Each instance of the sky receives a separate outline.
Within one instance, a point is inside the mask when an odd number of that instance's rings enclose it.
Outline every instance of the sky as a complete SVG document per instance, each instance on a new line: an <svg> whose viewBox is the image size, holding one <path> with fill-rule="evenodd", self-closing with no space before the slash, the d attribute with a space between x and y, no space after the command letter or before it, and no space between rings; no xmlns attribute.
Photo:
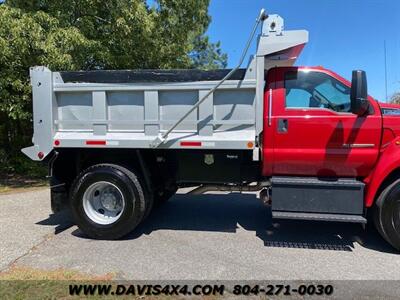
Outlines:
<svg viewBox="0 0 400 300"><path fill-rule="evenodd" d="M400 0L281 0L277 1L265 0L211 0L209 12L212 17L212 21L208 30L208 34L213 42L221 41L221 47L229 56L228 67L236 67L248 37L261 8L265 8L269 14L280 14L285 20L285 30L307 29L310 34L310 40L296 64L303 66L322 66L335 72L351 80L351 71L355 69L365 70L367 73L370 95L381 101L385 101L386 96L385 85L384 41L386 41L388 89L389 98L395 91L400 91ZM250 53L255 54L255 41Z"/></svg>

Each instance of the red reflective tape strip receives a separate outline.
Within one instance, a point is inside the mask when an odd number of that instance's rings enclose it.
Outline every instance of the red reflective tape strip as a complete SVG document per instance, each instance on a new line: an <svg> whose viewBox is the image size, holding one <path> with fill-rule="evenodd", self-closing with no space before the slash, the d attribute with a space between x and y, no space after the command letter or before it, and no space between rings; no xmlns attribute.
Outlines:
<svg viewBox="0 0 400 300"><path fill-rule="evenodd" d="M105 146L107 144L106 141L86 141L86 145L95 146Z"/></svg>
<svg viewBox="0 0 400 300"><path fill-rule="evenodd" d="M202 145L202 143L200 142L182 142L179 144L183 147L201 147Z"/></svg>

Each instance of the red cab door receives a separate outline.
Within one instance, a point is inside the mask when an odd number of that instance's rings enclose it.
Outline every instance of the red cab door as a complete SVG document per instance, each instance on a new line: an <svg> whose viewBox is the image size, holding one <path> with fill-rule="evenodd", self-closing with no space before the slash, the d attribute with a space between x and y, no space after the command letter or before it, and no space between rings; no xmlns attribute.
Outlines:
<svg viewBox="0 0 400 300"><path fill-rule="evenodd" d="M374 166L378 158L381 139L381 113L375 101L371 98L371 109L368 115L361 117L350 113L350 83L332 72L319 68L312 69L288 67L273 69L269 77L266 92L266 110L264 124L264 142L268 145L271 159L266 158L264 164L264 175L316 176L321 177L364 177L368 175Z"/></svg>

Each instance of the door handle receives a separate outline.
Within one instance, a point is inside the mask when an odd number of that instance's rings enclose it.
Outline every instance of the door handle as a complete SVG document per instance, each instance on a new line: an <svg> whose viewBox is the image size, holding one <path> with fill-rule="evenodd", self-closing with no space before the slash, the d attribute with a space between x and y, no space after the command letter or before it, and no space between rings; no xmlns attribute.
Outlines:
<svg viewBox="0 0 400 300"><path fill-rule="evenodd" d="M347 149L362 148L374 148L375 146L375 144L343 144L342 147Z"/></svg>
<svg viewBox="0 0 400 300"><path fill-rule="evenodd" d="M279 119L278 122L278 133L288 133L288 119Z"/></svg>

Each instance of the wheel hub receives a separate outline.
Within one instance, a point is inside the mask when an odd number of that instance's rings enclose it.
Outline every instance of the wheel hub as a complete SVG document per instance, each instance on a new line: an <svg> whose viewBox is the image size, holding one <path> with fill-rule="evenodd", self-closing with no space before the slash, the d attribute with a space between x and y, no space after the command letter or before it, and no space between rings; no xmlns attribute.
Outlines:
<svg viewBox="0 0 400 300"><path fill-rule="evenodd" d="M125 207L125 200L123 195L121 191L117 186L110 182L96 182L87 188L83 196L83 207L86 214L91 220L98 224L105 225L109 225L114 223L120 218Z"/></svg>
<svg viewBox="0 0 400 300"><path fill-rule="evenodd" d="M100 197L100 201L102 205L106 210L114 212L119 211L121 211L122 206L121 204L121 200L118 194L118 191L116 191L111 188L106 188L108 189L104 190Z"/></svg>

